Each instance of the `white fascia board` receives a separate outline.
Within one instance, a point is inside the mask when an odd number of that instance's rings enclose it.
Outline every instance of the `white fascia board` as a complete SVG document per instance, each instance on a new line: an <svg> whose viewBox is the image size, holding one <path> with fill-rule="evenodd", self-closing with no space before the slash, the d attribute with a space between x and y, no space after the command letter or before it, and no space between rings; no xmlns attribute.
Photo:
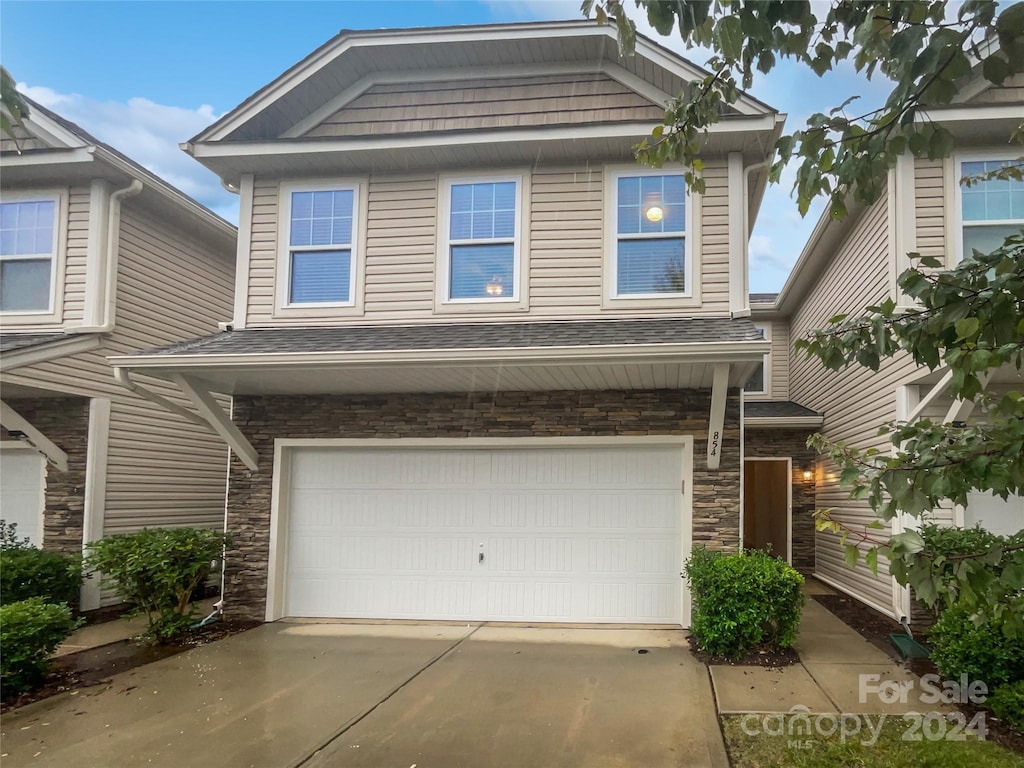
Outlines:
<svg viewBox="0 0 1024 768"><path fill-rule="evenodd" d="M919 109L915 122L954 123L965 122L969 123L984 120L1010 119L1020 121L1022 109L1020 104L973 104Z"/></svg>
<svg viewBox="0 0 1024 768"><path fill-rule="evenodd" d="M94 147L81 147L72 149L39 150L18 154L4 155L3 164L4 168L39 166L59 164L82 163L92 162L94 158Z"/></svg>
<svg viewBox="0 0 1024 768"><path fill-rule="evenodd" d="M283 353L116 356L107 357L113 366L134 370L157 369L164 371L208 368L369 366L378 367L400 367L405 365L425 363L481 365L486 364L543 364L554 365L611 364L657 362L759 362L770 347L770 342L763 340L742 342L554 347L499 348L442 350L389 350L366 352L332 352Z"/></svg>
<svg viewBox="0 0 1024 768"><path fill-rule="evenodd" d="M822 416L786 417L754 417L744 416L743 423L745 427L768 428L788 428L821 427L824 421Z"/></svg>
<svg viewBox="0 0 1024 768"><path fill-rule="evenodd" d="M29 115L23 119L24 128L46 143L59 145L70 149L86 148L90 144L80 136L38 110L30 110Z"/></svg>
<svg viewBox="0 0 1024 768"><path fill-rule="evenodd" d="M254 141L235 141L223 143L199 143L191 145L192 155L198 160L209 158L237 158L255 156L280 156L305 153L332 154L356 151L384 151L402 149L419 149L450 146L453 142L462 145L473 145L511 143L537 139L551 141L566 141L597 138L634 138L648 135L658 123L645 121L623 123L549 127L482 130L424 135L355 137L340 139L328 138ZM751 116L729 116L708 128L708 133L717 134L752 132L770 132L776 128L776 114Z"/></svg>
<svg viewBox="0 0 1024 768"><path fill-rule="evenodd" d="M36 347L31 347L21 350L15 350L0 356L0 372L7 372L23 366L45 362L86 351L99 347L102 342L102 336L98 333L88 333L90 334L70 335L64 340L58 340Z"/></svg>

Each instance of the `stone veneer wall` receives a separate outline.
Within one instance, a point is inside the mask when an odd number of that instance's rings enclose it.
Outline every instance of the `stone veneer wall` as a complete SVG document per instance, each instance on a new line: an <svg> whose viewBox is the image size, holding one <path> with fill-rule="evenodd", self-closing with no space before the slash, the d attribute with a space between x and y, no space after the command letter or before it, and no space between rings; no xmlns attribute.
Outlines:
<svg viewBox="0 0 1024 768"><path fill-rule="evenodd" d="M815 507L815 480L803 480L802 472L806 469L814 470L816 459L815 451L806 447L806 439L816 430L808 429L747 428L744 437L744 452L746 457L769 458L792 458L792 566L803 573L813 573L815 566L815 532L813 514Z"/></svg>
<svg viewBox="0 0 1024 768"><path fill-rule="evenodd" d="M228 616L264 619L267 588L274 438L503 437L694 435L693 510L693 541L715 549L734 550L738 547L739 463L739 391L729 391L720 470L707 471L705 456L710 404L710 390L659 390L655 391L575 391L335 396L271 396L234 398L234 420L259 453L259 469L253 473L234 457L231 466L227 511L228 527L235 544L226 561L225 609Z"/></svg>
<svg viewBox="0 0 1024 768"><path fill-rule="evenodd" d="M44 549L81 554L83 540L84 508L89 411L89 399L61 397L48 398L7 398L8 405L68 454L68 472L61 472L48 463L46 468L43 544Z"/></svg>

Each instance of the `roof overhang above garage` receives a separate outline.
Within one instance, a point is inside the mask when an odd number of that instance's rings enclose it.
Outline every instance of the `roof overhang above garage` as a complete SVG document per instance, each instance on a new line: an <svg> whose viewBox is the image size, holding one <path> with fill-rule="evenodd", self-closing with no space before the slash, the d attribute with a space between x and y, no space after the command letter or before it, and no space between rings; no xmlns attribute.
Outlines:
<svg viewBox="0 0 1024 768"><path fill-rule="evenodd" d="M709 418L708 468L718 467L727 390L741 388L762 360L768 346L747 318L686 318L663 320L482 324L235 330L138 355L109 357L119 381L131 390L191 420L207 424L222 437L252 470L258 465L256 452L211 393L237 395L270 395L654 389L710 389L712 394ZM164 379L176 384L195 409L187 409L150 390L135 374Z"/></svg>
<svg viewBox="0 0 1024 768"><path fill-rule="evenodd" d="M306 394L353 394L409 392L517 391L667 388L676 389L711 388L716 364L730 365L729 388L741 387L762 359L768 345L747 318L681 318L660 320L450 324L262 329L231 331L132 356L111 357L114 366L162 378L183 375L204 381L213 391L241 395Z"/></svg>

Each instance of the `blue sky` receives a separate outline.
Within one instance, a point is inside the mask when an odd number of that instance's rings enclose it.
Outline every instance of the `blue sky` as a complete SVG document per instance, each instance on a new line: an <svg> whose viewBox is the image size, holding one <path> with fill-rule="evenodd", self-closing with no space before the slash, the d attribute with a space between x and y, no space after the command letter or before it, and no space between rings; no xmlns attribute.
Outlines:
<svg viewBox="0 0 1024 768"><path fill-rule="evenodd" d="M215 177L176 147L341 30L517 21L580 17L577 0L455 0L316 2L154 0L143 2L47 2L40 0L3 0L0 51L3 63L29 95L97 135L234 222L237 218L237 198L224 191ZM775 291L781 287L817 218L819 207L801 221L786 183L768 191L751 242L751 291ZM864 96L862 104L878 103L885 94L884 84L866 82L849 67L820 79L807 71L785 64L754 84L751 93L789 115L790 129L815 111L824 111L852 95ZM699 51L684 51L679 40L651 35L701 65L707 56Z"/></svg>

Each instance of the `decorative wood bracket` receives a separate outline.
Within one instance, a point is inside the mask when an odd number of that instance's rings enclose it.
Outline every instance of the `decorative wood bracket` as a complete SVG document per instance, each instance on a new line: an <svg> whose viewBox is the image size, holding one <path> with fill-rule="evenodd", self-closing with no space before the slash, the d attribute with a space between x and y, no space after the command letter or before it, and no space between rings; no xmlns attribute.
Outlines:
<svg viewBox="0 0 1024 768"><path fill-rule="evenodd" d="M208 390L195 381L175 373L170 378L192 402L196 409L212 428L228 445L249 469L255 471L258 466L258 455L255 449Z"/></svg>
<svg viewBox="0 0 1024 768"><path fill-rule="evenodd" d="M28 421L9 406L6 402L0 401L0 423L6 429L12 432L22 433L24 441L45 457L49 463L62 472L68 472L68 455Z"/></svg>

